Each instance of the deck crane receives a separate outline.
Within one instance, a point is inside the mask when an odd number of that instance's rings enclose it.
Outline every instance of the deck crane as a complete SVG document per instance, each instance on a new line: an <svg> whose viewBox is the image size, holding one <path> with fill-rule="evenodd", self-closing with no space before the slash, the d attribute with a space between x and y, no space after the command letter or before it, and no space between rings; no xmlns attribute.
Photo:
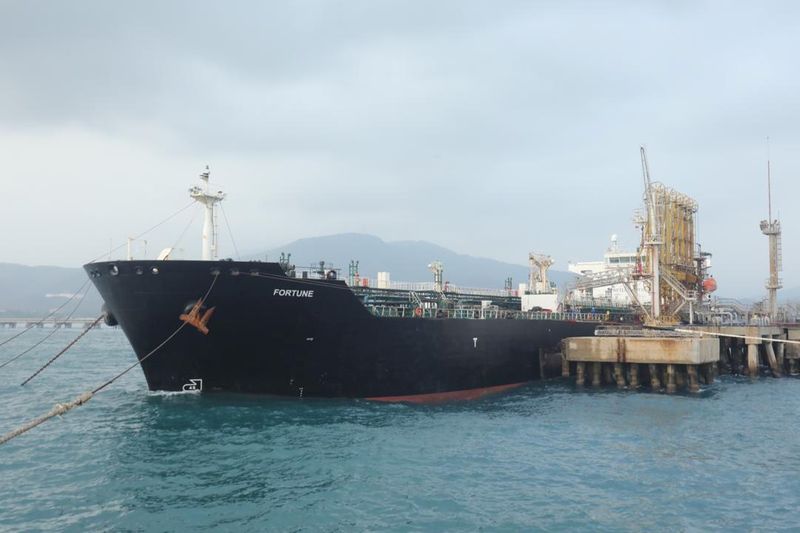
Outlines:
<svg viewBox="0 0 800 533"><path fill-rule="evenodd" d="M554 263L553 259L547 255L529 252L529 285L528 289L531 294L550 292L551 289L547 277L547 271Z"/></svg>
<svg viewBox="0 0 800 533"><path fill-rule="evenodd" d="M645 147L640 145L640 152L644 185L644 199L647 223L644 229L644 241L645 247L648 251L648 259L652 276L651 285L652 315L653 320L658 321L660 316L661 306L660 283L660 244L660 230L658 226L657 203L655 191L651 181Z"/></svg>

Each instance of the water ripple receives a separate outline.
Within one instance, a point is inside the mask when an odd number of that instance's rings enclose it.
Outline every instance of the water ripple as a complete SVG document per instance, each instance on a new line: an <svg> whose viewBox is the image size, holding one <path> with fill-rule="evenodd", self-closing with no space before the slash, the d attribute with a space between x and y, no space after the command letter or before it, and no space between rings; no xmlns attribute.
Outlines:
<svg viewBox="0 0 800 533"><path fill-rule="evenodd" d="M134 371L82 408L0 448L0 528L52 530L159 530L214 529L252 531L453 530L522 530L667 531L796 529L800 432L794 419L800 405L800 381L725 377L698 395L647 394L613 390L581 391L562 381L533 384L506 394L471 402L428 406L391 405L355 400L300 400L241 395L154 394L147 391L141 374ZM123 335L113 329L94 331L43 375L22 389L18 384L77 332L60 331L29 356L5 368L0 377L0 431L6 431L114 374L134 359ZM1 358L11 357L15 349L46 334L36 331L2 348Z"/></svg>

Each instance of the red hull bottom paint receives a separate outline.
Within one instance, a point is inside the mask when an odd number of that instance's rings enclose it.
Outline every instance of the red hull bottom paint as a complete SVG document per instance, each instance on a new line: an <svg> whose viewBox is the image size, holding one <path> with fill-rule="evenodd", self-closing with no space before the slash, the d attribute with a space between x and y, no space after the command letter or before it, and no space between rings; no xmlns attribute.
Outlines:
<svg viewBox="0 0 800 533"><path fill-rule="evenodd" d="M374 397L366 398L367 400L385 402L400 402L420 404L429 404L446 402L451 401L465 401L474 400L488 395L495 394L524 385L527 382L516 383L489 387L446 392L403 396L396 396Z"/></svg>

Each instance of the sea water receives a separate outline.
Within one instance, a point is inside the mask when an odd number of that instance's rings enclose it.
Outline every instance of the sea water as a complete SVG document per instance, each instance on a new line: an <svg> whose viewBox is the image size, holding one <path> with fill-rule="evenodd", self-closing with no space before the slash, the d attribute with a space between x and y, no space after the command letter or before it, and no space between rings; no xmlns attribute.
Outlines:
<svg viewBox="0 0 800 533"><path fill-rule="evenodd" d="M231 394L161 394L149 392L138 367L86 404L0 447L0 528L9 530L282 531L427 531L528 530L651 531L763 530L800 528L800 379L723 377L697 395L604 390L577 390L566 379L542 382L478 401L421 406L350 400L291 399ZM0 434L97 385L136 360L123 334L117 329L94 330L26 387L19 384L79 332L61 329L37 349L0 370ZM0 348L0 364L50 332L35 329ZM20 330L0 330L1 342Z"/></svg>

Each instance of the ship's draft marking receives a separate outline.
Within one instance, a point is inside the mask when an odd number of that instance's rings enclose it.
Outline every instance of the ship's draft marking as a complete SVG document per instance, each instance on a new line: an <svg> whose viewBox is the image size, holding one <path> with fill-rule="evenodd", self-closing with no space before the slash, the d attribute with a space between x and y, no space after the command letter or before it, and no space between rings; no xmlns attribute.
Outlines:
<svg viewBox="0 0 800 533"><path fill-rule="evenodd" d="M182 391L195 391L200 392L203 388L203 380L199 378L191 378L188 383L184 384L182 387Z"/></svg>
<svg viewBox="0 0 800 533"><path fill-rule="evenodd" d="M473 337L473 342L474 348L477 348L477 345L478 337Z"/></svg>

